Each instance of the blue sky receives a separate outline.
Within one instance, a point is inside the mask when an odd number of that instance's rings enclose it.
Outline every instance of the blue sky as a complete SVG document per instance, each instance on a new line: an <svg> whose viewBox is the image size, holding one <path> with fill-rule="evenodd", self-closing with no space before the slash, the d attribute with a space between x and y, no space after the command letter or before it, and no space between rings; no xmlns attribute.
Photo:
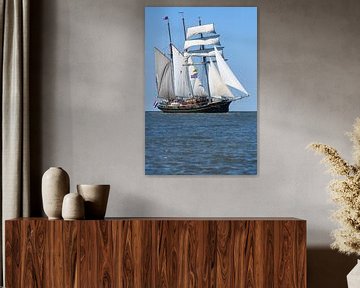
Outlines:
<svg viewBox="0 0 360 288"><path fill-rule="evenodd" d="M157 95L155 80L154 55L154 46L169 55L169 40L167 26L167 21L162 20L165 16L169 17L171 27L172 41L181 51L184 43L184 35L180 12L184 12L184 15L186 27L190 26L194 26L198 24L198 17L200 16L203 24L214 23L216 31L220 36L221 45L225 47L224 52L228 60L228 64L249 93L250 97L234 102L230 106L230 111L257 111L257 7L145 7L145 111L160 111L152 106Z"/></svg>

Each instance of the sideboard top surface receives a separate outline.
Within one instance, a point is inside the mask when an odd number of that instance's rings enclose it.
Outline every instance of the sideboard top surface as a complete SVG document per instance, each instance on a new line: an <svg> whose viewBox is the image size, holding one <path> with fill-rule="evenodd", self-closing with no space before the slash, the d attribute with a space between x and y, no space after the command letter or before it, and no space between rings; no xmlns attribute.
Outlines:
<svg viewBox="0 0 360 288"><path fill-rule="evenodd" d="M298 221L302 221L306 222L306 220L292 217L110 217L103 220L74 220L77 221L136 221L134 220L141 221ZM18 218L6 220L7 221L29 221L33 220L42 221L65 221L61 219L55 220L49 220L44 217L39 217L35 218L31 217L27 218Z"/></svg>

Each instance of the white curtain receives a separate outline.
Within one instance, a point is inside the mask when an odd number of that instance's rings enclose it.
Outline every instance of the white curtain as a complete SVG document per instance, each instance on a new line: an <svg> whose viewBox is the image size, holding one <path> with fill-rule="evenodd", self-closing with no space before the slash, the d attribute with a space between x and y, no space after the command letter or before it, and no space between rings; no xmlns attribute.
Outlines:
<svg viewBox="0 0 360 288"><path fill-rule="evenodd" d="M1 32L0 59L1 67L0 74L1 88L1 133L2 137L1 146L1 188L2 210L2 266L4 271L5 258L4 249L5 245L4 240L4 221L12 218L29 216L29 119L28 68L29 16L29 0L0 0L0 26Z"/></svg>

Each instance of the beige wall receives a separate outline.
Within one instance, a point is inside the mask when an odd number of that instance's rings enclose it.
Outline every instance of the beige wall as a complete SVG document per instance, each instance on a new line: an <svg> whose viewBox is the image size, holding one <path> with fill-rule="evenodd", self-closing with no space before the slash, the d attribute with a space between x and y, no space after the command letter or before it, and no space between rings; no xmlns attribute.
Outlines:
<svg viewBox="0 0 360 288"><path fill-rule="evenodd" d="M332 207L325 187L330 178L319 163L320 159L304 149L310 141L318 140L335 145L349 159L351 146L343 132L350 130L354 119L360 115L360 2L331 0L198 1L70 0L32 1L32 65L31 72L33 189L39 188L41 173L51 166L62 166L70 173L72 190L80 183L110 183L112 188L107 216L293 216L308 220L308 243L310 247L327 246L330 242L329 233L334 226L328 218ZM175 5L177 2L186 5L258 5L259 22L258 175L254 177L174 177L144 176L144 9L146 5Z"/></svg>

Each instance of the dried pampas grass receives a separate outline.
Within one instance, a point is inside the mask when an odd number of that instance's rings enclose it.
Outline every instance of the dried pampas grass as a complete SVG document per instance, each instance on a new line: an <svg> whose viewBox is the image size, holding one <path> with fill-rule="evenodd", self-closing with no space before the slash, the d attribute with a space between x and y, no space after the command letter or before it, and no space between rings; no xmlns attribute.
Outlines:
<svg viewBox="0 0 360 288"><path fill-rule="evenodd" d="M360 118L357 118L353 126L353 131L348 135L353 144L353 151L354 165L350 164L342 158L336 149L325 144L317 143L310 144L307 148L314 150L315 152L324 156L323 162L329 167L329 171L335 178L330 182L329 187L332 199L338 206L338 210L333 213L332 218L343 226L332 233L334 241L330 247L346 254L355 254L360 255Z"/></svg>

